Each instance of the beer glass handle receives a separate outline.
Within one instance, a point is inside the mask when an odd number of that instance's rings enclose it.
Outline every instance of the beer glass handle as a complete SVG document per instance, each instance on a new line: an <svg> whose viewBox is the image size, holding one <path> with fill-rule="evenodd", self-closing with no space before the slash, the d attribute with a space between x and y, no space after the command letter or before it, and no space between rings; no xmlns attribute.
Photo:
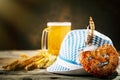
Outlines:
<svg viewBox="0 0 120 80"><path fill-rule="evenodd" d="M47 40L48 28L45 28L42 33L41 46L42 51L43 50L46 50L47 49L46 45L47 47L46 41L47 43Z"/></svg>

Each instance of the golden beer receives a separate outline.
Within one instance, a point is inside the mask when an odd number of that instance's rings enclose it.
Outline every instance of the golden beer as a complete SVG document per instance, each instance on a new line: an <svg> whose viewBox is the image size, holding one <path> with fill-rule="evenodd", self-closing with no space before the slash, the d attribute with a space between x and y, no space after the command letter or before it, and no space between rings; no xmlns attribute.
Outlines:
<svg viewBox="0 0 120 80"><path fill-rule="evenodd" d="M48 53L55 55L58 55L60 48L62 42L65 36L71 29L71 23L69 22L48 22L47 24L47 28L45 29L47 33L48 36L47 39Z"/></svg>

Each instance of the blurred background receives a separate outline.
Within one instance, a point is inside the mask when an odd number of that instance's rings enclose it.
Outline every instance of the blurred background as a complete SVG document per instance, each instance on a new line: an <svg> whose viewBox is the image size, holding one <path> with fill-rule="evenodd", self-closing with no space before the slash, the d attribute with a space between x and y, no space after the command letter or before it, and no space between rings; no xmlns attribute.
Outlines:
<svg viewBox="0 0 120 80"><path fill-rule="evenodd" d="M120 49L120 38L119 33L120 35L120 30L118 29L120 26L120 10L119 6L120 2L119 0L0 0L0 50L31 50L40 49L41 47L41 39L42 31L46 26L47 22L52 21L71 21L72 23L72 29L79 29L86 28L87 24L88 26L89 17L92 16L96 26L96 30L110 37L112 40L115 46L119 51Z"/></svg>

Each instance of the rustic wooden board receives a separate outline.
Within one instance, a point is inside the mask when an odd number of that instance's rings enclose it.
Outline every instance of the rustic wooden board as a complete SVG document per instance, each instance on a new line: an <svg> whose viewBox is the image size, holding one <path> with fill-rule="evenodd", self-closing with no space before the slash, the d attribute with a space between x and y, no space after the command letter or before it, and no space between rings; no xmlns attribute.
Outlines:
<svg viewBox="0 0 120 80"><path fill-rule="evenodd" d="M120 78L120 64L118 67L115 73L111 76L105 79L102 79L94 77L89 75L85 76L82 76L78 75L80 76L65 75L55 74L47 72L46 69L37 69L30 71L4 71L1 66L5 65L17 59L19 59L21 54L29 54L29 56L32 56L39 53L40 50L35 50L33 51L4 51L0 52L0 80L49 80L53 79L60 80L112 80L110 79L115 80L119 80Z"/></svg>

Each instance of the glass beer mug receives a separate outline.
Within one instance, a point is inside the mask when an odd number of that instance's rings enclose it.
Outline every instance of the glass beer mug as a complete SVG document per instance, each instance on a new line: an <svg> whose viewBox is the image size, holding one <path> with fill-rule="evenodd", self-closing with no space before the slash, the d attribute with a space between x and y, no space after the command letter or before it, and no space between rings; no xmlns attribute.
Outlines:
<svg viewBox="0 0 120 80"><path fill-rule="evenodd" d="M52 54L57 56L59 52L61 44L65 36L71 29L71 22L48 22L47 24L47 28L44 29L42 34L41 47L43 49L48 51L48 53Z"/></svg>

